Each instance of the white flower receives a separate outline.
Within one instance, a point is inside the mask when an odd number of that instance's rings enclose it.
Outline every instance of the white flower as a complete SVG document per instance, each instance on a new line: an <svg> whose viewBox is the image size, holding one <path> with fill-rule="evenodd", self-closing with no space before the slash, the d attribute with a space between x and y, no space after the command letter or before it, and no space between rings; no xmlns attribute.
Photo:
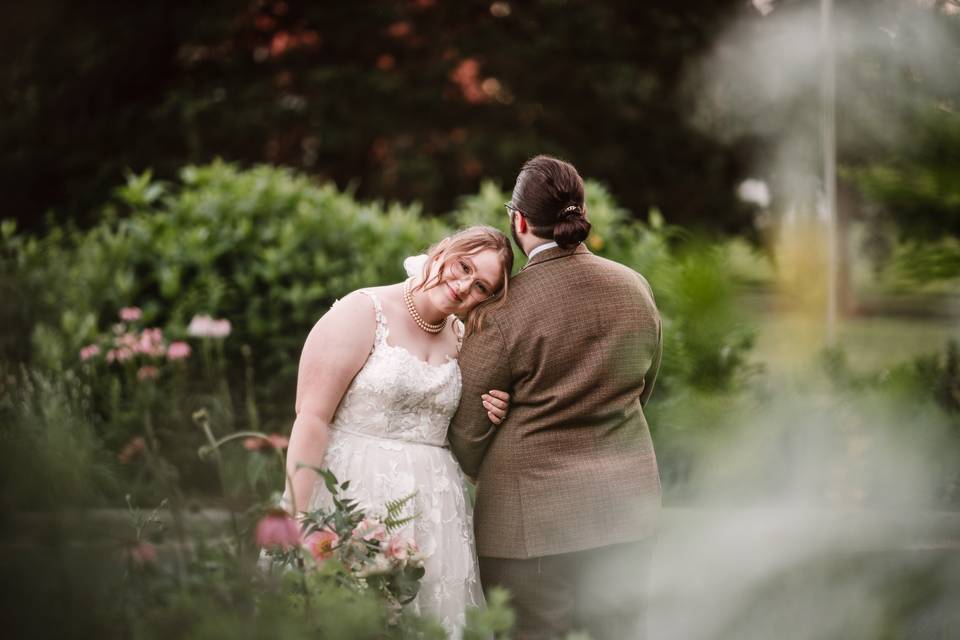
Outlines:
<svg viewBox="0 0 960 640"><path fill-rule="evenodd" d="M758 205L765 209L770 203L770 193L767 185L764 181L757 179L747 179L741 183L737 189L737 195L742 201Z"/></svg>
<svg viewBox="0 0 960 640"><path fill-rule="evenodd" d="M374 575L382 575L390 572L392 568L392 564L388 558L382 553L378 553L357 572L358 577L366 577Z"/></svg>
<svg viewBox="0 0 960 640"><path fill-rule="evenodd" d="M193 316L187 330L188 335L196 337L226 338L231 332L231 324L229 320L223 319L215 319L210 316L205 314Z"/></svg>
<svg viewBox="0 0 960 640"><path fill-rule="evenodd" d="M774 0L752 0L752 5L764 16L770 14L774 9Z"/></svg>
<svg viewBox="0 0 960 640"><path fill-rule="evenodd" d="M410 256L404 260L403 265L406 273L408 277L417 277L422 275L424 267L428 259L427 254L418 254L420 255Z"/></svg>

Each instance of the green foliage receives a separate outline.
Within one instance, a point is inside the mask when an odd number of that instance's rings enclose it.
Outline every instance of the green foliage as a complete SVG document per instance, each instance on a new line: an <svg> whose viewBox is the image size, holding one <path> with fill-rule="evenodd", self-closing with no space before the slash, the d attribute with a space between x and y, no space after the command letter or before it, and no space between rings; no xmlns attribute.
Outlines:
<svg viewBox="0 0 960 640"><path fill-rule="evenodd" d="M250 344L259 363L274 372L289 375L297 351L311 325L338 298L355 289L402 278L402 257L440 238L446 229L439 221L421 218L417 207L360 203L331 185L319 186L286 170L262 167L243 172L231 165L218 162L201 167L185 167L177 190L150 181L149 173L130 177L118 196L131 213L122 220L109 219L87 232L52 233L35 247L26 247L16 254L21 263L39 253L45 258L24 266L42 282L41 307L34 316L34 343L48 367L69 365L77 351L116 310L134 303L143 308L146 321L181 335L192 315L203 312L232 319L237 337L235 345Z"/></svg>
<svg viewBox="0 0 960 640"><path fill-rule="evenodd" d="M414 520L420 514L414 513L404 516L403 513L408 505L416 496L415 492L401 498L389 501L385 504L386 516L384 523L389 533L400 529L405 525Z"/></svg>
<svg viewBox="0 0 960 640"><path fill-rule="evenodd" d="M74 374L52 375L24 369L18 372L3 372L2 389L0 396L0 484L3 488L0 499L3 509L44 509L73 508L101 504L104 492L115 486L114 468L102 441L98 436L89 387Z"/></svg>
<svg viewBox="0 0 960 640"><path fill-rule="evenodd" d="M286 430L299 350L311 326L336 299L357 288L401 280L403 257L422 249L453 230L440 219L422 217L419 207L360 202L329 184L320 185L290 171L262 166L244 171L220 161L182 169L178 185L158 182L148 173L130 176L116 194L126 217L119 219L107 209L102 223L86 231L67 228L40 238L20 234L8 223L0 266L0 286L16 304L3 307L17 340L5 336L4 357L50 371L78 368L80 348L99 340L106 351L118 309L135 304L143 310L142 326L162 327L166 340L187 340L186 329L193 315L206 313L231 320L233 331L227 341L191 342L198 357L178 368L163 366L148 395L135 376L136 368L90 361L81 369L92 390L97 413L106 416L102 434L115 450L143 431L142 402L149 402L161 443L182 453L173 456L190 476L203 473L190 463L200 435L188 427L192 410L205 406L223 435L236 427ZM666 348L658 396L687 385L705 389L729 389L750 370L745 364L751 336L733 300L734 278L725 247L694 240L665 224L658 210L650 210L648 224L633 220L603 185L591 181L586 184L587 206L594 229L586 242L593 252L633 267L649 278L664 318ZM463 197L450 217L456 225L487 224L509 231L504 203L510 196L488 180L475 195ZM262 479L262 464L248 464L247 477Z"/></svg>
<svg viewBox="0 0 960 640"><path fill-rule="evenodd" d="M498 640L509 638L509 633L515 622L515 614L509 607L510 596L508 591L499 587L495 587L486 592L487 607L483 609L470 609L467 613L467 625L464 631L463 640L482 640L493 638Z"/></svg>
<svg viewBox="0 0 960 640"><path fill-rule="evenodd" d="M666 384L679 384L702 390L729 391L740 385L752 370L747 361L754 335L736 301L735 282L728 264L724 248L694 244L663 266L657 274L662 278L655 290L665 292L658 298L666 319L664 329L664 375Z"/></svg>
<svg viewBox="0 0 960 640"><path fill-rule="evenodd" d="M939 240L944 234L960 239L960 114L931 104L910 112L916 114L910 144L905 146L902 154L851 172L866 195L889 211L906 237L924 240Z"/></svg>
<svg viewBox="0 0 960 640"><path fill-rule="evenodd" d="M694 4L613 2L575 4L556 2L510 4L509 15L492 15L488 3L401 3L377 0L357 5L323 2L248 5L219 0L183 5L120 4L91 0L52 20L60 4L42 1L16 7L7 20L21 27L8 38L10 54L0 59L5 101L0 137L9 152L0 161L6 210L36 229L41 213L50 209L95 223L96 210L125 168L155 167L155 176L172 181L179 167L218 156L249 164L270 161L328 177L341 185L356 184L362 196L425 202L430 211L445 211L459 194L475 191L481 174L510 180L527 157L539 149L565 156L611 183L623 199L642 212L649 202L659 203L671 219L715 225L717 215L702 217L712 204L742 225L750 224L732 196L741 149L711 141L692 128L682 70L710 48L711 39L743 8L740 0L698 0ZM140 188L139 195L151 197L157 188ZM689 189L690 176L697 176L698 189Z"/></svg>
<svg viewBox="0 0 960 640"><path fill-rule="evenodd" d="M897 247L893 259L894 272L909 283L926 283L938 281L949 281L960 276L960 236L953 238L949 237L926 242L909 241Z"/></svg>

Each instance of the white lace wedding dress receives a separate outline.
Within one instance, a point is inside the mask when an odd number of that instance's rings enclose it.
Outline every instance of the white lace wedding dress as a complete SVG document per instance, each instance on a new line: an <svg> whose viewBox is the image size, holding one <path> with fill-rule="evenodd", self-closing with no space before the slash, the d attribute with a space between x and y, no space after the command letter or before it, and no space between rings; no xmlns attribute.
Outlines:
<svg viewBox="0 0 960 640"><path fill-rule="evenodd" d="M431 365L401 347L387 344L389 332L379 299L373 292L361 291L372 299L378 324L371 353L346 392L333 419L324 465L342 482L351 481L345 495L357 501L364 510L382 510L384 503L416 493L408 508L415 517L400 533L414 539L425 559L425 573L418 596L410 605L415 611L436 617L453 637L459 639L467 607L484 605L476 561L471 508L465 491L463 474L447 445L447 429L460 401L461 381L457 360L452 358L442 365ZM321 480L317 482L310 507L330 506L330 495Z"/></svg>

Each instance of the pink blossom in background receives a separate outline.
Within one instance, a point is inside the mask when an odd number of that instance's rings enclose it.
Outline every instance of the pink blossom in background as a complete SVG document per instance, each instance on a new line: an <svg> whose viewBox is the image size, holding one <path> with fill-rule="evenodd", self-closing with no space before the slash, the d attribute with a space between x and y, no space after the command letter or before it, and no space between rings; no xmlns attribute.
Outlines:
<svg viewBox="0 0 960 640"><path fill-rule="evenodd" d="M268 436L269 444L275 449L286 449L289 444L289 439L285 436L275 433Z"/></svg>
<svg viewBox="0 0 960 640"><path fill-rule="evenodd" d="M135 350L139 342L138 337L133 333L128 332L117 336L114 340L114 344L119 347L125 347L132 350Z"/></svg>
<svg viewBox="0 0 960 640"><path fill-rule="evenodd" d="M255 540L257 545L264 548L276 548L289 549L297 546L300 542L299 527L292 517L283 510L275 509L267 513L257 524L255 532Z"/></svg>
<svg viewBox="0 0 960 640"><path fill-rule="evenodd" d="M167 358L170 360L179 360L188 358L191 354L191 348L187 342L177 341L170 344L167 350Z"/></svg>
<svg viewBox="0 0 960 640"><path fill-rule="evenodd" d="M138 435L129 441L118 454L118 460L123 464L127 464L129 463L142 452L144 451L146 447L144 438Z"/></svg>
<svg viewBox="0 0 960 640"><path fill-rule="evenodd" d="M274 433L266 436L266 439L259 437L249 437L245 439L243 444L246 449L253 451L270 448L275 449L286 449L289 444L289 440L285 435Z"/></svg>
<svg viewBox="0 0 960 640"><path fill-rule="evenodd" d="M134 354L131 350L125 347L122 347L117 349L113 349L107 352L106 358L108 362L123 362L132 358Z"/></svg>
<svg viewBox="0 0 960 640"><path fill-rule="evenodd" d="M140 542L128 550L129 557L135 565L142 567L146 565L155 563L157 559L157 553L156 548L152 543L146 542Z"/></svg>
<svg viewBox="0 0 960 640"><path fill-rule="evenodd" d="M100 354L101 351L99 346L95 344L91 344L84 347L80 350L80 358L85 361L90 359Z"/></svg>
<svg viewBox="0 0 960 640"><path fill-rule="evenodd" d="M466 102L474 104L485 101L488 98L481 88L480 77L480 64L476 58L467 58L462 60L458 66L449 75L450 80L458 85Z"/></svg>
<svg viewBox="0 0 960 640"><path fill-rule="evenodd" d="M232 328L230 321L225 319L215 319L210 316L205 314L193 316L187 330L188 335L198 337L226 338L230 333Z"/></svg>
<svg viewBox="0 0 960 640"><path fill-rule="evenodd" d="M159 357L164 355L166 348L163 339L162 329L157 328L150 328L144 330L137 341L134 351L148 355Z"/></svg>
<svg viewBox="0 0 960 640"><path fill-rule="evenodd" d="M318 561L324 560L332 556L334 550L337 546L339 542L339 536L334 532L328 529L324 529L310 534L304 539L304 545L315 559Z"/></svg>
<svg viewBox="0 0 960 640"><path fill-rule="evenodd" d="M158 378L159 372L157 368L153 366L142 366L138 371L137 376L138 380L148 380Z"/></svg>
<svg viewBox="0 0 960 640"><path fill-rule="evenodd" d="M224 338L230 335L232 329L230 321L225 319L215 320L213 326L213 337Z"/></svg>
<svg viewBox="0 0 960 640"><path fill-rule="evenodd" d="M187 330L188 335L198 337L209 337L211 324L213 323L213 319L208 315L202 314L200 315L196 315L192 318Z"/></svg>
<svg viewBox="0 0 960 640"><path fill-rule="evenodd" d="M139 320L142 316L142 312L140 308L136 307L128 307L120 309L119 318L125 322L131 322Z"/></svg>

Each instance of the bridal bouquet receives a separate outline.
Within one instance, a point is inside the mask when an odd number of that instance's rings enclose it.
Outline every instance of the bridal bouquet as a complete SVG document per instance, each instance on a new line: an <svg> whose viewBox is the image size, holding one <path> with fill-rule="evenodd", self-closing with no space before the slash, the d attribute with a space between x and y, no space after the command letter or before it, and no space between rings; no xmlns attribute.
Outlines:
<svg viewBox="0 0 960 640"><path fill-rule="evenodd" d="M424 574L423 559L414 540L400 534L399 530L414 518L402 515L415 494L386 503L384 516L364 514L355 501L342 497L350 482L341 483L329 470L315 469L322 477L333 499L333 508L321 508L300 514L299 525L283 510L273 510L257 524L256 541L279 566L306 570L323 567L333 560L343 568L350 583L359 590L373 589L385 599L392 610L399 612L400 607L416 598Z"/></svg>

